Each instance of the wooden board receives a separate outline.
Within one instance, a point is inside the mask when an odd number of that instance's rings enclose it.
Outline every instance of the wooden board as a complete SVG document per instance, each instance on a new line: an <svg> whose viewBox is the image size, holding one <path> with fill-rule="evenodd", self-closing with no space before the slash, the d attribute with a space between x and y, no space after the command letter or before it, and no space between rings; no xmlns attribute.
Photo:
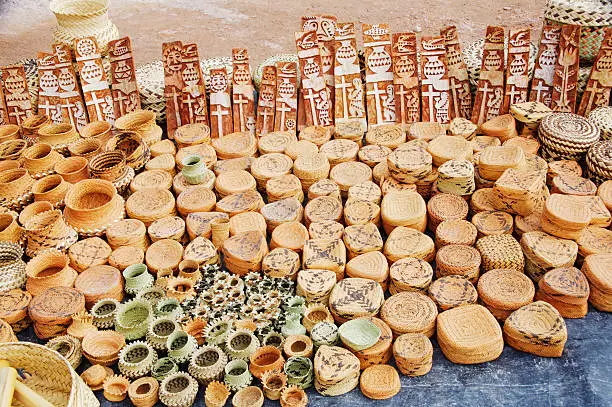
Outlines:
<svg viewBox="0 0 612 407"><path fill-rule="evenodd" d="M567 112L574 113L576 106L577 90L577 86L579 71L579 46L581 27L577 25L564 25L561 30L561 34L559 46L559 55L555 67L551 100L551 109L556 112Z"/></svg>
<svg viewBox="0 0 612 407"><path fill-rule="evenodd" d="M396 123L401 124L405 129L411 123L420 121L421 111L419 92L420 92L420 85L418 76L419 66L417 58L416 39L416 34L412 32L402 32L400 33L394 33L392 37L392 49L391 53L393 64L393 76L395 99Z"/></svg>
<svg viewBox="0 0 612 407"><path fill-rule="evenodd" d="M450 96L448 69L446 62L446 49L443 37L437 37L423 36L421 39L421 65L422 81L421 85L422 105L422 121L427 122L449 123L452 109L452 100Z"/></svg>
<svg viewBox="0 0 612 407"><path fill-rule="evenodd" d="M276 83L277 81L276 66L270 65L263 68L262 78L260 87L257 107L256 130L256 135L258 136L266 134L274 130L274 122L276 99Z"/></svg>
<svg viewBox="0 0 612 407"><path fill-rule="evenodd" d="M470 120L472 111L472 99L467 68L461 49L457 30L455 26L450 26L441 30L440 34L444 39L446 50L446 58L449 75L449 86L452 108L450 112L450 118L461 117Z"/></svg>
<svg viewBox="0 0 612 407"><path fill-rule="evenodd" d="M181 94L181 124L187 124L197 123L209 125L207 100L206 99L206 91L203 76L201 69L198 49L196 44L184 44L182 48L181 58L182 62L181 69L181 74L183 81L183 86Z"/></svg>
<svg viewBox="0 0 612 407"><path fill-rule="evenodd" d="M586 117L593 109L603 106L608 106L610 103L610 95L612 87L612 28L607 28L601 46L591 71L589 79L579 107L578 114Z"/></svg>
<svg viewBox="0 0 612 407"><path fill-rule="evenodd" d="M45 52L39 52L37 56L38 82L38 114L44 114L49 117L53 123L60 123L63 121L61 104L59 96L59 70L57 66L58 60L54 54Z"/></svg>
<svg viewBox="0 0 612 407"><path fill-rule="evenodd" d="M210 69L210 121L211 137L214 138L222 137L233 132L232 110L230 93L230 80L228 77L226 67Z"/></svg>
<svg viewBox="0 0 612 407"><path fill-rule="evenodd" d="M2 78L4 89L4 94L8 120L10 124L21 125L24 119L34 114L31 102L29 95L27 82L25 72L23 65L10 65L2 68Z"/></svg>
<svg viewBox="0 0 612 407"><path fill-rule="evenodd" d="M4 91L3 87L0 83L0 125L4 125L9 124L7 110L5 102Z"/></svg>
<svg viewBox="0 0 612 407"><path fill-rule="evenodd" d="M59 96L61 105L63 121L69 122L79 131L89 122L87 112L83 98L72 62L72 56L71 51L68 45L61 43L57 43L52 45L57 61L57 67L59 71Z"/></svg>
<svg viewBox="0 0 612 407"><path fill-rule="evenodd" d="M506 70L506 79L504 101L502 108L502 113L508 113L510 105L526 102L528 100L529 84L528 68L530 52L530 28L518 28L516 29L511 29L509 34L508 49L508 58Z"/></svg>
<svg viewBox="0 0 612 407"><path fill-rule="evenodd" d="M164 94L166 102L166 125L168 138L173 139L176 129L182 125L181 111L182 97L182 90L184 87L181 71L182 67L182 56L183 44L179 41L162 43L162 59L164 70Z"/></svg>
<svg viewBox="0 0 612 407"><path fill-rule="evenodd" d="M274 131L292 131L295 135L297 128L297 96L298 92L297 79L297 64L294 62L276 62L276 69L277 80L276 89L276 97L275 114Z"/></svg>
<svg viewBox="0 0 612 407"><path fill-rule="evenodd" d="M108 47L109 58L111 69L111 80L112 96L114 104L114 110L116 119L128 113L141 109L141 104L139 92L135 74L135 67L133 57L131 40L128 36L109 42Z"/></svg>
<svg viewBox="0 0 612 407"><path fill-rule="evenodd" d="M362 30L365 54L366 74L366 102L368 122L369 129L383 124L394 124L396 121L394 89L391 50L391 38L388 24L362 24Z"/></svg>
<svg viewBox="0 0 612 407"><path fill-rule="evenodd" d="M232 62L233 66L232 81L233 126L235 131L255 133L255 117L254 88L250 69L249 58L247 50L243 48L234 48L232 51Z"/></svg>
<svg viewBox="0 0 612 407"><path fill-rule="evenodd" d="M504 39L505 35L503 27L493 26L488 26L486 32L485 42L483 50L483 56L480 73L471 120L479 126L484 122L496 117L500 115L504 96L504 67L505 63L504 48Z"/></svg>
<svg viewBox="0 0 612 407"><path fill-rule="evenodd" d="M561 27L554 25L544 25L541 34L537 57L536 57L534 74L531 85L529 100L543 103L550 108L552 94L555 66L558 56Z"/></svg>

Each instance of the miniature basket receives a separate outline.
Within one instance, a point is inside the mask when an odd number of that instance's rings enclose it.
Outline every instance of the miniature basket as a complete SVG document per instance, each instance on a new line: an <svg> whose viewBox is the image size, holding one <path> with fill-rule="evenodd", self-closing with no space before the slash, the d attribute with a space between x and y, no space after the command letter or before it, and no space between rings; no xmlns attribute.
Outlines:
<svg viewBox="0 0 612 407"><path fill-rule="evenodd" d="M89 160L100 152L102 147L102 143L99 139L92 138L78 140L72 143L68 146L68 150L71 156L75 157L83 157Z"/></svg>
<svg viewBox="0 0 612 407"><path fill-rule="evenodd" d="M21 246L25 243L25 233L23 229L19 225L18 221L17 214L13 212L6 213L0 213L0 241L9 242L17 244Z"/></svg>
<svg viewBox="0 0 612 407"><path fill-rule="evenodd" d="M35 256L40 251L53 248L61 251L66 249L78 240L77 232L68 225L66 223L60 210L50 210L36 215L29 219L25 226L27 241L27 245L26 254L31 257Z"/></svg>
<svg viewBox="0 0 612 407"><path fill-rule="evenodd" d="M32 191L35 202L45 201L51 203L54 208L58 208L63 206L65 197L71 188L73 186L64 180L61 176L57 174L48 175L36 181L32 186Z"/></svg>
<svg viewBox="0 0 612 407"><path fill-rule="evenodd" d="M16 168L0 172L0 205L10 209L19 210L30 202L33 196L31 190L34 181L26 169L20 168Z"/></svg>
<svg viewBox="0 0 612 407"><path fill-rule="evenodd" d="M26 273L28 277L26 288L29 293L35 296L52 287L72 287L77 276L77 272L69 266L69 259L67 255L57 250L45 250L34 257L26 264Z"/></svg>
<svg viewBox="0 0 612 407"><path fill-rule="evenodd" d="M87 139L91 138L96 139L103 143L105 143L112 135L112 124L108 122L104 121L94 121L89 123L80 129L80 134L82 138Z"/></svg>
<svg viewBox="0 0 612 407"><path fill-rule="evenodd" d="M16 140L20 139L20 127L16 125L12 124L4 124L0 126L0 143L10 140ZM30 118L26 119L27 120Z"/></svg>
<svg viewBox="0 0 612 407"><path fill-rule="evenodd" d="M68 145L75 141L79 138L79 135L73 126L69 123L59 123L61 124L50 123L41 127L38 132L40 142L50 144L53 148L53 149L61 151L66 149Z"/></svg>
<svg viewBox="0 0 612 407"><path fill-rule="evenodd" d="M151 189L139 190L132 194L127 200L125 206L127 214L131 218L141 220L144 224L148 226L156 220L175 214L176 210L175 199L171 192L162 188L149 188Z"/></svg>
<svg viewBox="0 0 612 407"><path fill-rule="evenodd" d="M80 181L89 177L88 170L88 160L83 157L70 157L68 158L56 163L54 168L55 172L61 176L67 182L74 184Z"/></svg>
<svg viewBox="0 0 612 407"><path fill-rule="evenodd" d="M63 156L53 149L51 145L46 143L37 143L25 150L22 157L23 167L28 170L32 177L36 179L49 175L55 172L55 165L64 160Z"/></svg>
<svg viewBox="0 0 612 407"><path fill-rule="evenodd" d="M17 160L21 158L24 152L28 146L25 140L8 140L0 143L0 160L4 161L9 160Z"/></svg>
<svg viewBox="0 0 612 407"><path fill-rule="evenodd" d="M118 150L124 153L125 157L126 163L136 171L142 168L149 160L151 155L149 147L146 143L137 133L130 131L123 131L110 138L104 146L106 151L111 151Z"/></svg>
<svg viewBox="0 0 612 407"><path fill-rule="evenodd" d="M136 132L149 147L162 139L162 130L156 123L156 113L148 110L137 110L124 115L119 118L115 121L115 127L121 131L129 131Z"/></svg>

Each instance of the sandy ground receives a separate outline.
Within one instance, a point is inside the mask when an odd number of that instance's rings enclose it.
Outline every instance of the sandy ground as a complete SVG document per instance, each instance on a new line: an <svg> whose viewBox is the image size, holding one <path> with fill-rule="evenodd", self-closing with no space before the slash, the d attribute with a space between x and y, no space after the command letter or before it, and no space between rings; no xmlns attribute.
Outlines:
<svg viewBox="0 0 612 407"><path fill-rule="evenodd" d="M511 26L526 25L538 31L541 25L545 0L397 0L334 0L310 0L306 1L284 0L111 0L110 15L122 35L128 35L132 38L137 64L159 59L163 42L174 40L198 43L201 57L230 56L232 47L247 47L254 67L267 56L295 51L293 32L299 28L300 16L310 14L334 14L342 21L389 23L393 31L414 30L423 34L435 34L445 25L456 25L464 45L483 36L487 24ZM55 18L48 8L48 0L0 0L0 67L26 57L35 57L38 50L48 50L56 25Z"/></svg>

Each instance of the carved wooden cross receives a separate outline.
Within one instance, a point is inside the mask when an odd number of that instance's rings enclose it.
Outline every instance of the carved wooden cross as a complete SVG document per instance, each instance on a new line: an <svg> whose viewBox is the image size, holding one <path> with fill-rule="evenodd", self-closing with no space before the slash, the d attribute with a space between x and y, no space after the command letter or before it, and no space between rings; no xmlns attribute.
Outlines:
<svg viewBox="0 0 612 407"><path fill-rule="evenodd" d="M216 110L212 111L211 114L217 117L217 125L218 133L219 135L223 135L223 116L228 116L229 112L228 111L223 109L220 105L216 105Z"/></svg>

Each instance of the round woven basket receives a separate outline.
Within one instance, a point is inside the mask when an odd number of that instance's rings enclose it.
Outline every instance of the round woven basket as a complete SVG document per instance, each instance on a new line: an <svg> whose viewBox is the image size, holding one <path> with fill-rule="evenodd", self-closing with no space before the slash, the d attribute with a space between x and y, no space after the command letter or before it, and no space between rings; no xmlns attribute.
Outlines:
<svg viewBox="0 0 612 407"><path fill-rule="evenodd" d="M150 150L146 142L140 137L138 133L131 131L123 131L108 140L105 146L105 151L112 151L117 150L124 153L127 164L135 170L138 170L144 166L150 159Z"/></svg>
<svg viewBox="0 0 612 407"><path fill-rule="evenodd" d="M57 163L62 161L63 159L62 155L52 149L52 146L46 143L36 143L36 144L28 148L24 151L22 159L24 168L26 168L33 178L38 179L55 172L54 168Z"/></svg>

